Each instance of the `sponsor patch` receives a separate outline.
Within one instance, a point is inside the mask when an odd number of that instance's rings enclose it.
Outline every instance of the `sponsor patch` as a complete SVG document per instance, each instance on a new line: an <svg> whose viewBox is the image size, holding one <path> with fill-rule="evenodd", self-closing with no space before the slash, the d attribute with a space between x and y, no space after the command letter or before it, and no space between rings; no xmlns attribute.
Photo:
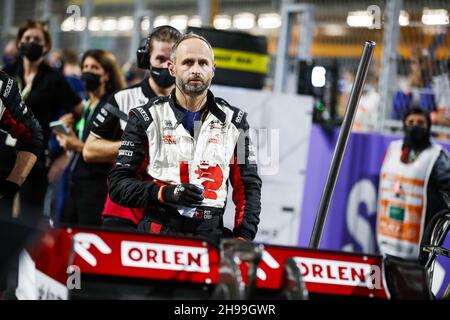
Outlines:
<svg viewBox="0 0 450 320"><path fill-rule="evenodd" d="M122 146L131 146L131 147L135 146L135 145L133 141L128 141L124 140L123 142L122 140Z"/></svg>
<svg viewBox="0 0 450 320"><path fill-rule="evenodd" d="M119 154L119 156L123 156L132 157L133 155L133 151L127 150L119 150L118 156Z"/></svg>
<svg viewBox="0 0 450 320"><path fill-rule="evenodd" d="M8 84L7 82L6 88L3 95L6 99L7 98L9 94L13 84L13 80L12 79L8 79Z"/></svg>
<svg viewBox="0 0 450 320"><path fill-rule="evenodd" d="M147 114L144 110L143 108L139 107L135 108L137 109L144 119L145 122L146 120L146 122L150 120L149 116Z"/></svg>
<svg viewBox="0 0 450 320"><path fill-rule="evenodd" d="M342 261L336 261L312 258L296 257L295 259L300 269L304 281L308 282L330 284L352 286L367 287L371 289L375 286L381 285L381 271L379 266L361 263Z"/></svg>
<svg viewBox="0 0 450 320"><path fill-rule="evenodd" d="M121 244L121 261L123 266L153 269L171 270L208 273L210 270L208 248L185 246L150 243L144 243L132 241L123 241Z"/></svg>
<svg viewBox="0 0 450 320"><path fill-rule="evenodd" d="M176 144L176 139L174 135L163 135L163 143L166 144Z"/></svg>
<svg viewBox="0 0 450 320"><path fill-rule="evenodd" d="M236 117L235 121L236 123L240 123L242 120L244 113L241 109Z"/></svg>

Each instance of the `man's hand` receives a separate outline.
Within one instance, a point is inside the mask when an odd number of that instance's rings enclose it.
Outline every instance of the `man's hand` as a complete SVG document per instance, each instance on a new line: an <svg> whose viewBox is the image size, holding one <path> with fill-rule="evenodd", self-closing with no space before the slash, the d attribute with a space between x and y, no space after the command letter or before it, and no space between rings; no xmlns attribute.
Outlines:
<svg viewBox="0 0 450 320"><path fill-rule="evenodd" d="M9 199L13 199L15 195L18 191L20 187L19 186L19 185L11 181L5 180L1 181L0 182L0 199L5 198Z"/></svg>
<svg viewBox="0 0 450 320"><path fill-rule="evenodd" d="M0 98L5 106L8 108L12 108L12 107L20 104L21 98L18 87L17 82L15 79L9 76L4 72L0 71Z"/></svg>
<svg viewBox="0 0 450 320"><path fill-rule="evenodd" d="M62 134L60 133L56 133L56 138L58 142L63 149L67 151L74 151L79 152L81 153L83 149L84 143L78 139L73 131L71 130L69 135Z"/></svg>
<svg viewBox="0 0 450 320"><path fill-rule="evenodd" d="M166 186L161 187L158 196L158 201L165 203L188 207L195 207L201 205L204 198L202 190L194 185L189 183L184 183L182 184Z"/></svg>
<svg viewBox="0 0 450 320"><path fill-rule="evenodd" d="M68 128L72 128L74 124L74 117L72 113L67 113L65 114L58 119L63 122Z"/></svg>

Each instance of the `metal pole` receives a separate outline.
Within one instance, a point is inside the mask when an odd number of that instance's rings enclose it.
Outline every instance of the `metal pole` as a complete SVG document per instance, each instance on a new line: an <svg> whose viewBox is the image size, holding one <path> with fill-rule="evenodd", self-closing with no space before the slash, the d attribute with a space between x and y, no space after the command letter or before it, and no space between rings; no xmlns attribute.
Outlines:
<svg viewBox="0 0 450 320"><path fill-rule="evenodd" d="M305 5L303 11L299 14L300 26L300 36L299 43L297 51L297 60L310 60L312 57L311 53L312 49L314 30L315 26L314 19L314 5Z"/></svg>
<svg viewBox="0 0 450 320"><path fill-rule="evenodd" d="M13 24L14 13L15 3L13 0L4 0L2 4L3 4L2 9L1 7L2 12L3 10L1 19L2 19L0 34L0 43L1 49L5 47L7 43L8 37L10 35Z"/></svg>
<svg viewBox="0 0 450 320"><path fill-rule="evenodd" d="M212 8L211 4L211 0L197 0L197 7L198 15L200 16L202 24L203 27L210 26L211 24Z"/></svg>
<svg viewBox="0 0 450 320"><path fill-rule="evenodd" d="M375 42L371 41L366 41L364 47L353 85L347 105L345 114L330 167L324 190L321 199L309 245L310 248L319 248L322 234L336 182L348 140L354 118L365 81L373 54L375 46Z"/></svg>
<svg viewBox="0 0 450 320"><path fill-rule="evenodd" d="M299 49L299 56L310 56L312 41L312 32L314 25L314 6L307 4L291 4L290 1L283 1L281 8L281 17L282 25L279 33L276 60L274 87L274 92L285 92L285 85L288 72L288 46L291 41L291 31L293 24L293 17L300 14L301 20L301 35Z"/></svg>
<svg viewBox="0 0 450 320"><path fill-rule="evenodd" d="M42 20L48 22L50 25L50 19L52 15L52 0L44 0L42 4Z"/></svg>
<svg viewBox="0 0 450 320"><path fill-rule="evenodd" d="M142 19L145 15L144 14L144 5L143 0L136 0L134 4L134 8L133 15L134 26L131 37L130 42L128 57L129 62L136 60L136 51L138 48L142 33L141 29L141 25ZM153 21L150 22L153 23Z"/></svg>
<svg viewBox="0 0 450 320"><path fill-rule="evenodd" d="M281 11L281 19L282 23L281 28L279 33L278 42L275 73L274 86L274 92L283 92L287 67L288 51L287 46L290 41L290 32L292 24L290 17L290 13L285 5L282 4Z"/></svg>
<svg viewBox="0 0 450 320"><path fill-rule="evenodd" d="M397 51L399 43L400 26L398 22L398 18L403 4L403 0L389 0L386 4L384 19L383 48L381 72L379 82L380 101L379 106L379 119L377 129L379 132L383 132L386 124L386 120L391 118L394 98L394 92L396 84L397 62Z"/></svg>
<svg viewBox="0 0 450 320"><path fill-rule="evenodd" d="M84 0L83 7L84 15L86 18L86 22L87 24L81 35L81 51L83 52L87 51L90 47L90 32L88 27L89 25L90 20L94 12L94 1L92 0Z"/></svg>

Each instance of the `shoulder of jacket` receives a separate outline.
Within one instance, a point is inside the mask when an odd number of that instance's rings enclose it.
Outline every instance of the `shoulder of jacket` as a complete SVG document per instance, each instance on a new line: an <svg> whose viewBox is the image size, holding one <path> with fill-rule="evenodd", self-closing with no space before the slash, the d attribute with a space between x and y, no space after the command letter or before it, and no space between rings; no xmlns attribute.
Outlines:
<svg viewBox="0 0 450 320"><path fill-rule="evenodd" d="M245 128L247 125L247 113L242 110L239 108L233 106L229 106L229 107L232 112L231 123L237 127L238 128Z"/></svg>
<svg viewBox="0 0 450 320"><path fill-rule="evenodd" d="M142 121L148 125L153 121L153 119L151 113L151 109L158 105L162 104L163 103L168 102L168 97L162 96L158 96L151 98L146 104L133 108L132 108L130 112L132 112L138 116L141 120Z"/></svg>
<svg viewBox="0 0 450 320"><path fill-rule="evenodd" d="M129 114L133 114L137 117L139 122L143 123L145 127L147 127L152 123L153 119L151 114L149 105L148 104L140 106L131 109Z"/></svg>
<svg viewBox="0 0 450 320"><path fill-rule="evenodd" d="M233 123L236 127L241 128L245 125L246 121L247 113L240 109L240 108L230 105L227 101L222 98L218 97L215 97L215 102L225 109L224 111L229 114L230 112L231 114L231 123Z"/></svg>

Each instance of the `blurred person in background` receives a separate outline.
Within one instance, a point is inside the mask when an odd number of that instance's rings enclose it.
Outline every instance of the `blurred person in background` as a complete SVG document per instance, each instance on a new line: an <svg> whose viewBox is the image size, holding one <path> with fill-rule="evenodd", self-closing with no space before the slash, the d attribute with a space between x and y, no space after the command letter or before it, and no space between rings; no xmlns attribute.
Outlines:
<svg viewBox="0 0 450 320"><path fill-rule="evenodd" d="M7 43L3 51L2 62L2 64L1 69L5 71L5 72L9 74L10 72L17 60L18 50L14 39L10 39Z"/></svg>
<svg viewBox="0 0 450 320"><path fill-rule="evenodd" d="M87 93L85 89L81 80L81 75L82 71L80 65L79 55L76 51L69 49L62 49L60 59L57 64L58 68L66 78L66 79L75 91L80 97L87 98Z"/></svg>
<svg viewBox="0 0 450 320"><path fill-rule="evenodd" d="M57 132L57 140L64 149L73 152L69 167L70 173L70 180L68 201L62 222L72 224L97 226L101 225L101 215L107 192L106 178L111 167L110 163L86 163L82 156L84 143L91 130L93 121L112 93L124 88L125 81L115 57L109 52L98 49L87 50L83 56L81 62L82 73L81 77L89 96L84 106L81 118L75 126L76 135L73 129L68 136Z"/></svg>
<svg viewBox="0 0 450 320"><path fill-rule="evenodd" d="M372 132L377 130L377 125L379 121L379 111L380 95L377 90L378 86L378 80L375 72L369 72L367 78L366 83L363 89L355 117L353 125L352 130L363 132Z"/></svg>
<svg viewBox="0 0 450 320"><path fill-rule="evenodd" d="M69 179L69 169L67 165L62 172L58 169L64 168L63 160L69 161L68 157L64 157L64 149L61 148L54 134L51 134L49 141L49 159L58 159L60 165L57 170L53 170L49 176L49 186L46 193L44 207L44 214L56 223L60 222L65 209L68 191ZM75 92L84 99L87 100L87 93L81 78L81 70L79 56L76 51L69 49L58 49L51 53L49 59L49 65L62 74ZM63 109L58 116L62 116L64 112ZM70 127L72 124L72 117L70 117Z"/></svg>
<svg viewBox="0 0 450 320"><path fill-rule="evenodd" d="M418 105L423 109L430 113L436 110L436 106L434 94L432 88L432 66L430 57L426 50L418 49L414 49L411 56L409 74L407 78L399 81L399 87L394 96L394 102L392 115L393 119L402 119L407 110L413 105Z"/></svg>
<svg viewBox="0 0 450 320"><path fill-rule="evenodd" d="M419 260L423 263L426 256L420 250L424 230L433 216L441 210L447 208L445 197L450 195L450 161L448 153L440 145L430 142L431 121L428 112L414 105L406 111L403 121L404 139L391 142L381 168L377 222L377 239L380 251L384 255L389 255L408 260Z"/></svg>
<svg viewBox="0 0 450 320"><path fill-rule="evenodd" d="M136 85L147 79L148 75L147 71L138 67L135 63L127 61L122 67L127 85L128 87Z"/></svg>
<svg viewBox="0 0 450 320"><path fill-rule="evenodd" d="M112 95L108 103L102 107L99 114L93 118L93 124L92 129L83 149L83 159L89 163L107 163L111 167L118 154L121 143L121 136L127 122L127 115L131 109L145 104L150 100L158 96L167 96L174 87L174 79L167 68L172 47L177 40L181 37L181 33L176 29L170 26L161 26L153 30L147 39L146 46L138 51L138 64L141 69L150 69L150 75L139 84L117 92ZM129 208L121 206L111 201L108 195L102 212L103 218L102 223L104 227L126 229L135 231L142 216L142 208Z"/></svg>
<svg viewBox="0 0 450 320"><path fill-rule="evenodd" d="M18 80L19 89L26 104L32 111L42 127L44 138L44 150L39 157L27 180L22 187L20 193L21 204L34 207L38 214L42 214L45 195L49 179L48 175L52 173L61 173L66 164L58 159L51 162L48 156L48 145L50 134L49 123L54 120L63 112L72 112L81 113L83 107L81 98L75 93L62 75L47 64L44 60L45 55L51 50L52 44L51 36L45 23L29 20L19 27L16 42L20 55L14 66L8 69L11 75ZM0 170L10 171L16 151L16 141L9 136L0 134Z"/></svg>
<svg viewBox="0 0 450 320"><path fill-rule="evenodd" d="M436 111L431 114L432 122L437 125L450 126L450 75L448 71L450 67L450 61L446 61L446 66L444 72L437 72L433 77L433 89L436 99L436 103L437 107ZM444 137L448 139L448 134Z"/></svg>

